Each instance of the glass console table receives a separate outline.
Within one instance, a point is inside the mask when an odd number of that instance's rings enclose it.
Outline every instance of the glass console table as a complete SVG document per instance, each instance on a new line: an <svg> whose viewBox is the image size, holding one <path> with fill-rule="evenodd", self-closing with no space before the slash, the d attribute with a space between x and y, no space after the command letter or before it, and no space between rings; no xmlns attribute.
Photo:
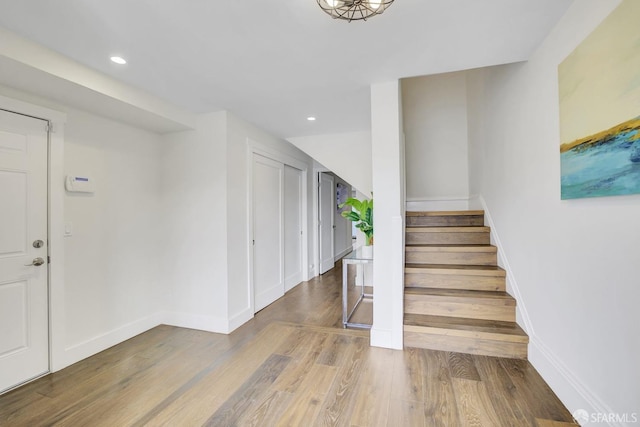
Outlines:
<svg viewBox="0 0 640 427"><path fill-rule="evenodd" d="M361 246L342 259L343 277L343 286L342 290L343 298L343 328L352 327L370 329L372 321L372 310L373 290L370 273L365 271L370 269L366 265L372 265L373 261L372 255L364 254ZM355 276L353 273L348 266L355 266Z"/></svg>

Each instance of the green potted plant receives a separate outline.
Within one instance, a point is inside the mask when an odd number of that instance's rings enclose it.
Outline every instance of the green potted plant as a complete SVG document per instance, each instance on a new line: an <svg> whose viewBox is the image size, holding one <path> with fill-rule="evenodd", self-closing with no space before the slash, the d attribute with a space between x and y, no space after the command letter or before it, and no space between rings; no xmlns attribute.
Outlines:
<svg viewBox="0 0 640 427"><path fill-rule="evenodd" d="M373 237L373 199L365 199L361 200L354 198L349 198L338 207L342 208L349 205L352 209L348 211L344 211L340 214L345 218L355 223L356 228L360 229L365 234L365 247L367 253L372 253Z"/></svg>

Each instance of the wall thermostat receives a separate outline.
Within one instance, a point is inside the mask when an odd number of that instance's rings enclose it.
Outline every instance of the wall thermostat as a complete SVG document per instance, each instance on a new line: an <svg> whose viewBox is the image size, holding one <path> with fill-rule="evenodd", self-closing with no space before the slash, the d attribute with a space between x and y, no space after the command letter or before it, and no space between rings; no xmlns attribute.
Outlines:
<svg viewBox="0 0 640 427"><path fill-rule="evenodd" d="M67 175L65 182L65 187L68 192L91 193L95 192L93 179L85 176L77 176Z"/></svg>

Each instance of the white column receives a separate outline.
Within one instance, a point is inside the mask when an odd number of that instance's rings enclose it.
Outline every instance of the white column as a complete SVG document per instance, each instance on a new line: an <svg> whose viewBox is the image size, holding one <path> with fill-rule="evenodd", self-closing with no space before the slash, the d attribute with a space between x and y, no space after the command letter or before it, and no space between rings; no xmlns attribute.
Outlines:
<svg viewBox="0 0 640 427"><path fill-rule="evenodd" d="M404 227L404 159L400 89L399 81L371 85L372 132L372 158L374 209L374 278L373 325L371 331L371 345L402 350L403 344L403 307Z"/></svg>

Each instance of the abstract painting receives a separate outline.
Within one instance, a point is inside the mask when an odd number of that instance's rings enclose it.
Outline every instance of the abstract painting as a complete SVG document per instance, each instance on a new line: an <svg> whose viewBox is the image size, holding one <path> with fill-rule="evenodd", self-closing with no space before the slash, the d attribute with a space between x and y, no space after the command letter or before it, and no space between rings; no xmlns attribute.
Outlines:
<svg viewBox="0 0 640 427"><path fill-rule="evenodd" d="M336 198L337 212L340 213L344 211L351 210L350 206L345 206L341 208L340 206L345 203L348 197L348 190L347 186L339 182L336 185Z"/></svg>
<svg viewBox="0 0 640 427"><path fill-rule="evenodd" d="M558 66L560 105L561 199L567 199L620 195L640 193L640 0L625 0Z"/></svg>

